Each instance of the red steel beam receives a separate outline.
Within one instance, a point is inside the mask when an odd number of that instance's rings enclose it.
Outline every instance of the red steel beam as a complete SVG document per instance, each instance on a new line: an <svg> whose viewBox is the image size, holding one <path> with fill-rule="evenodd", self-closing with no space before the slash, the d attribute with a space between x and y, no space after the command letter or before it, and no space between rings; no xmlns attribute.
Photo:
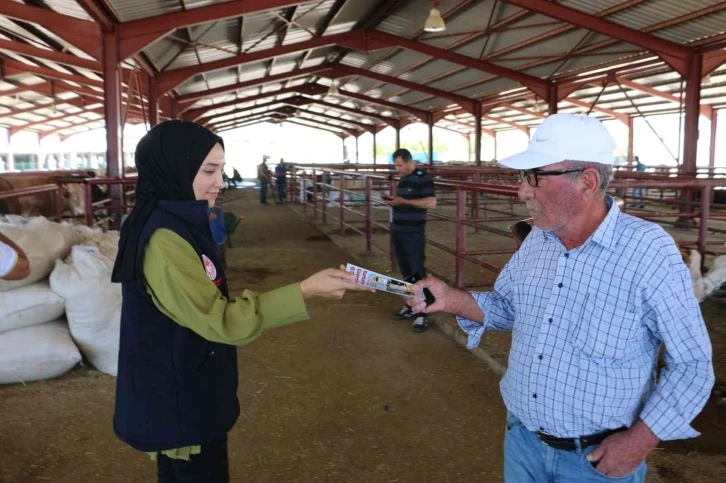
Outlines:
<svg viewBox="0 0 726 483"><path fill-rule="evenodd" d="M339 44L347 39L360 38L363 32L348 32L341 34L333 35L321 38L314 38L310 40L253 52L245 53L216 61L165 71L158 76L160 95L175 88L192 76L251 62L266 60L278 56Z"/></svg>
<svg viewBox="0 0 726 483"><path fill-rule="evenodd" d="M218 119L243 113L248 111L267 108L283 104L286 104L285 99L280 100L273 100L266 103L239 108L228 112L214 115L208 118L200 121L207 124L223 123L228 121L232 119L226 119L218 121ZM275 110L270 111L274 112Z"/></svg>
<svg viewBox="0 0 726 483"><path fill-rule="evenodd" d="M494 122L501 123L508 125L525 133L529 135L529 128L511 121L498 117L490 116L492 115L483 114L482 117L483 119L487 119Z"/></svg>
<svg viewBox="0 0 726 483"><path fill-rule="evenodd" d="M288 93L294 93L314 95L321 94L327 91L327 87L317 84L305 84L300 86L280 89L273 91L264 92L258 95L235 99L230 101L214 105L206 106L189 110L185 112L183 118L190 121L196 121L201 118L205 117L209 117L208 113L215 110L238 105Z"/></svg>
<svg viewBox="0 0 726 483"><path fill-rule="evenodd" d="M179 96L177 100L180 105L180 112L184 112L191 108L193 102L203 98L237 91L241 89L256 87L268 83L286 80L302 76L318 73L331 67L324 64L325 65L294 70L290 72L281 74L264 77L209 90Z"/></svg>
<svg viewBox="0 0 726 483"><path fill-rule="evenodd" d="M613 110L597 106L597 105L594 106L589 103L575 98L567 97L561 100L569 104L581 107L606 114L622 122L627 125L629 124L630 115L619 113Z"/></svg>
<svg viewBox="0 0 726 483"><path fill-rule="evenodd" d="M259 114L260 115L249 116L245 118L239 118L242 120L235 120L227 123L216 125L207 125L206 127L211 130L222 130L233 129L237 126L243 125L249 123L258 121L262 119L277 119L279 117L271 116L267 113Z"/></svg>
<svg viewBox="0 0 726 483"><path fill-rule="evenodd" d="M310 128L317 129L325 130L338 134L333 130L336 129L355 137L356 135L354 130L345 127L332 124L323 121L315 120L307 118L289 118L282 122L288 122ZM306 122L313 124L317 124L319 126L311 126L304 123ZM333 129L326 129L321 126L326 126Z"/></svg>
<svg viewBox="0 0 726 483"><path fill-rule="evenodd" d="M237 0L219 4L215 4L193 9L188 9L122 23L118 27L119 39L120 61L125 59L144 49L152 43L174 30L194 25L247 15L268 10L279 9L305 3L299 0Z"/></svg>
<svg viewBox="0 0 726 483"><path fill-rule="evenodd" d="M629 28L611 21L570 8L554 2L544 2L540 0L503 0L508 3L552 18L615 38L644 48L659 55L676 70L683 75L687 75L687 66L694 53L693 49L684 46L649 34L641 31Z"/></svg>
<svg viewBox="0 0 726 483"><path fill-rule="evenodd" d="M96 80L83 76L63 73L51 68L45 67L38 67L26 64L12 59L2 58L0 61L0 66L2 70L2 77L30 73L43 77L68 81L90 86L103 87L104 82Z"/></svg>
<svg viewBox="0 0 726 483"><path fill-rule="evenodd" d="M56 120L61 120L64 118L46 118L40 121L36 121L20 126L14 126L9 129L9 133L11 136L18 132L41 125L49 123ZM89 109L79 113L71 114L67 114L63 117L80 116L84 114L91 113L103 114L104 108L102 107L98 107L93 109Z"/></svg>
<svg viewBox="0 0 726 483"><path fill-rule="evenodd" d="M334 116L305 109L299 109L299 112L314 116L322 117L328 119L345 124L361 128L369 132L373 133L376 129L376 125L363 123L357 121L349 120ZM307 118L301 117L302 120Z"/></svg>
<svg viewBox="0 0 726 483"><path fill-rule="evenodd" d="M437 97L447 99L459 105L468 112L472 113L474 109L474 100L463 96L426 86L418 84L398 78L376 73L358 68L341 64L336 67L336 71L346 74L365 77L387 83L401 86L407 89L422 92Z"/></svg>
<svg viewBox="0 0 726 483"><path fill-rule="evenodd" d="M98 24L92 21L83 20L60 14L50 9L33 6L7 0L0 2L0 15L13 19L38 25L50 31L59 37L88 54L95 59L100 61L102 57L101 29Z"/></svg>
<svg viewBox="0 0 726 483"><path fill-rule="evenodd" d="M626 79L620 76L616 76L616 81L621 84L630 88L653 96L661 98L680 105L682 99L672 94L656 89L655 88ZM712 117L713 107L706 105L700 106L700 113L711 120Z"/></svg>
<svg viewBox="0 0 726 483"><path fill-rule="evenodd" d="M527 87L542 98L547 96L548 82L540 78L488 62L429 45L424 43L375 30L366 32L366 41L374 48L378 47L379 41L384 47L397 46L464 66L513 80Z"/></svg>
<svg viewBox="0 0 726 483"><path fill-rule="evenodd" d="M524 114L543 119L547 117L547 115L541 112L536 112L522 107L516 106L512 104L503 104L498 107L504 107L508 109L516 111Z"/></svg>
<svg viewBox="0 0 726 483"><path fill-rule="evenodd" d="M362 94L349 91L343 89L339 89L340 95L370 103L379 105L407 112L418 118L421 122L425 121L428 112L405 105L391 102L384 99L376 98Z"/></svg>
<svg viewBox="0 0 726 483"><path fill-rule="evenodd" d="M88 121L85 121L77 123L73 123L67 126L39 133L39 141L47 137L62 131L73 128L78 127L82 127L99 122L104 122L104 118L99 118L101 119L96 119ZM73 134L78 134L77 132Z"/></svg>
<svg viewBox="0 0 726 483"><path fill-rule="evenodd" d="M104 8L94 0L74 0L85 10L104 31L109 32L113 30L114 22Z"/></svg>
<svg viewBox="0 0 726 483"><path fill-rule="evenodd" d="M26 92L32 92L44 94L50 94L51 89L51 85L50 81L46 81L37 84L31 85L26 85L7 90L0 91L0 97L5 96L14 96Z"/></svg>
<svg viewBox="0 0 726 483"><path fill-rule="evenodd" d="M334 109L347 112L365 117L376 119L381 121L392 127L397 128L400 124L400 120L398 119L385 116L375 113L365 111L331 103L322 100L308 99L313 103Z"/></svg>
<svg viewBox="0 0 726 483"><path fill-rule="evenodd" d="M202 124L206 126L211 129L212 128L220 129L238 123L243 120L247 121L253 118L257 119L265 117L282 118L286 118L290 115L288 112L277 109L272 111L260 113L255 113L242 116L222 122L215 124L209 122Z"/></svg>
<svg viewBox="0 0 726 483"><path fill-rule="evenodd" d="M32 45L14 41L0 39L0 49L8 50L16 53L25 55L36 58L48 60L69 66L88 69L100 73L102 69L101 63L93 60L88 60L77 56L48 49L43 49Z"/></svg>

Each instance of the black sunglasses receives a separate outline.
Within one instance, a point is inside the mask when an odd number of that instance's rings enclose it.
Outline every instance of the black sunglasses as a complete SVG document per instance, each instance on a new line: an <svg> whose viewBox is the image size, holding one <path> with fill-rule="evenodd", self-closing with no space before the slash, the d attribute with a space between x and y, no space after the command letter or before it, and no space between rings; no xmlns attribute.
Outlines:
<svg viewBox="0 0 726 483"><path fill-rule="evenodd" d="M533 169L520 170L520 180L526 179L528 183L531 187L538 187L539 180L539 176L557 176L565 174L585 171L585 168L560 169L554 170L541 170L538 168Z"/></svg>

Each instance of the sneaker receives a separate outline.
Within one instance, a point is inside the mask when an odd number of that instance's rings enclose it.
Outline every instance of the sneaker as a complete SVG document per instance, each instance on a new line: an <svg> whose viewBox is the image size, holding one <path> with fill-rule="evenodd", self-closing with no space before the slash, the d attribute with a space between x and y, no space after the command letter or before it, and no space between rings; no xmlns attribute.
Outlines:
<svg viewBox="0 0 726 483"><path fill-rule="evenodd" d="M418 315L415 319L412 325L412 328L414 332L420 333L426 331L428 327L428 325L426 317L422 315Z"/></svg>
<svg viewBox="0 0 726 483"><path fill-rule="evenodd" d="M398 312L394 313L392 317L395 320L409 320L416 317L414 316L417 314L414 314L409 306L406 306Z"/></svg>

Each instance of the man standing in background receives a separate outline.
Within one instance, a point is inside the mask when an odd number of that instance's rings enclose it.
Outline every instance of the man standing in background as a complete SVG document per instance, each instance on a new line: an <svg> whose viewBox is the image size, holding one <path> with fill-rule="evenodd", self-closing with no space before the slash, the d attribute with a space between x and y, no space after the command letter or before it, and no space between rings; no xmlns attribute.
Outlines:
<svg viewBox="0 0 726 483"><path fill-rule="evenodd" d="M433 180L429 174L417 167L413 161L411 153L406 149L400 149L394 152L393 157L396 173L401 177L397 186L396 196L386 202L393 210L391 229L391 234L399 268L404 279L416 274L423 278L427 276L425 265L425 233L427 210L436 208L436 201ZM424 332L427 328L427 321L425 315L421 313L415 313L406 305L402 310L393 315L394 320L413 320L412 328L416 332Z"/></svg>
<svg viewBox="0 0 726 483"><path fill-rule="evenodd" d="M266 200L267 192L271 177L271 172L269 168L266 163L267 157L263 157L263 161L258 167L258 180L260 184L260 204L264 205L268 204Z"/></svg>

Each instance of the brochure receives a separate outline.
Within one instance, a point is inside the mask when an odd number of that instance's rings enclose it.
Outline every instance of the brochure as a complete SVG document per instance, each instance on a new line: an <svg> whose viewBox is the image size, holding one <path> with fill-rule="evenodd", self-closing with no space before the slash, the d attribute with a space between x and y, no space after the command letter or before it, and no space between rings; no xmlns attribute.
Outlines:
<svg viewBox="0 0 726 483"><path fill-rule="evenodd" d="M361 285L371 287L378 290L402 296L413 297L423 300L425 299L422 289L415 288L413 284L383 275L352 264L346 264L346 271L356 275L356 279L355 283Z"/></svg>

